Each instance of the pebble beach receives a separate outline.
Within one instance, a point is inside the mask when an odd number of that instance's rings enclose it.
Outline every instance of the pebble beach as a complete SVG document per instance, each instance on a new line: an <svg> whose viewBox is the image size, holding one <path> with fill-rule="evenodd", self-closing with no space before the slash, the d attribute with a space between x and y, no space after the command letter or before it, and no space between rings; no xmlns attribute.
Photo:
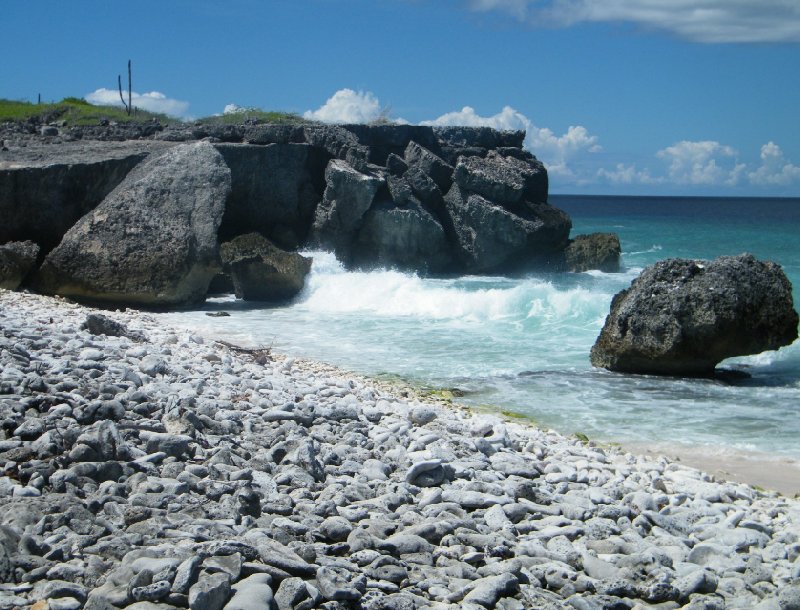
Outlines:
<svg viewBox="0 0 800 610"><path fill-rule="evenodd" d="M157 316L137 311L99 311L56 298L0 290L0 608L139 610L182 608L210 610L343 608L592 609L654 608L791 610L800 608L800 500L740 483L722 481L679 462L596 445L494 415L424 399L410 390L353 375L323 364L236 345L165 325Z"/></svg>

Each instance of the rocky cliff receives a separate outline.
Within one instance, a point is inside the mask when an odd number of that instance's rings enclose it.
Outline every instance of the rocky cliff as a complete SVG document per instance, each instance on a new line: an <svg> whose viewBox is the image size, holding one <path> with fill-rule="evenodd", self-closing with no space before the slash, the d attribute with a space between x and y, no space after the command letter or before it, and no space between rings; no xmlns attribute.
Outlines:
<svg viewBox="0 0 800 610"><path fill-rule="evenodd" d="M58 256L86 249L87 232L71 230L100 206L132 175L137 183L124 186L148 197L147 212L156 217L165 210L190 224L198 197L171 183L165 186L159 160L144 164L180 148L188 164L199 149L188 144L200 138L214 147L230 174L230 186L222 203L222 218L216 225L216 244L256 231L285 250L313 247L331 250L349 267L385 266L426 273L501 273L529 269L566 270L571 222L567 214L547 204L548 182L545 166L522 147L525 132L463 127L429 127L398 125L247 125L191 126L128 133L113 126L65 130L50 136L27 136L7 141L7 149L0 153L0 243L30 240L40 245L40 262L58 247ZM109 242L106 268L124 273L113 252L123 252L128 262L134 250L147 260L159 252L145 252L150 244L163 243L158 221L133 222L148 215L115 205L107 206L126 228ZM203 189L204 176L187 177L187 188ZM87 273L62 260L57 269L71 268L82 278ZM208 250L204 245L202 264L210 271ZM162 304L175 305L181 301L174 293ZM97 243L99 236L92 234L92 251L105 248ZM126 279L116 279L115 286L126 286ZM170 292L161 285L153 294ZM75 278L58 277L65 285ZM54 265L44 264L51 277ZM158 306L158 296L146 300Z"/></svg>

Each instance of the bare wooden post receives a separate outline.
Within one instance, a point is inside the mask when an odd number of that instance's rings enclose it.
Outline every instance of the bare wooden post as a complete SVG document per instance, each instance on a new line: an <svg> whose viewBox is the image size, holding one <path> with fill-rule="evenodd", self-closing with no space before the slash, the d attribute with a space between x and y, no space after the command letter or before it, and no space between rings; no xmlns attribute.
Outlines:
<svg viewBox="0 0 800 610"><path fill-rule="evenodd" d="M118 85L120 98L126 110L126 114L130 114L129 108L128 105L125 100L122 92L121 81L121 75L118 75Z"/></svg>
<svg viewBox="0 0 800 610"><path fill-rule="evenodd" d="M131 61L129 58L128 63L128 115L131 115L133 111L132 102L132 90L131 67Z"/></svg>

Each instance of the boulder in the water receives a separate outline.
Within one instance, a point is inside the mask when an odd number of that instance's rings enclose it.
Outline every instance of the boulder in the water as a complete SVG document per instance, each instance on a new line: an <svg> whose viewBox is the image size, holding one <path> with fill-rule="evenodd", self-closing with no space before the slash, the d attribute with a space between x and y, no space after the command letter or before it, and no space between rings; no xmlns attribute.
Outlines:
<svg viewBox="0 0 800 610"><path fill-rule="evenodd" d="M611 233L593 233L584 235L578 235L571 239L564 253L566 270L572 272L582 272L592 270L597 270L610 273L618 272L620 268L621 247L618 235Z"/></svg>
<svg viewBox="0 0 800 610"><path fill-rule="evenodd" d="M222 261L228 270L232 279L236 296L246 300L269 301L282 301L290 299L302 290L306 276L310 270L312 260L298 254L281 250L257 232L236 237L232 241L222 244L220 250Z"/></svg>
<svg viewBox="0 0 800 610"><path fill-rule="evenodd" d="M710 376L719 362L730 357L754 354L791 344L798 336L798 315L793 306L792 285L778 264L756 260L751 254L724 256L711 261L678 259L668 259L646 268L630 287L615 296L603 329L591 351L592 365L615 371L683 376Z"/></svg>

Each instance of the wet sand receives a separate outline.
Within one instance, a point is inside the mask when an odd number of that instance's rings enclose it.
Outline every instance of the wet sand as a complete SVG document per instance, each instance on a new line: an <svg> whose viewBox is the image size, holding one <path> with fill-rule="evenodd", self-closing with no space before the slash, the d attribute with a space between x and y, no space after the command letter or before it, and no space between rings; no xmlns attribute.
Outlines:
<svg viewBox="0 0 800 610"><path fill-rule="evenodd" d="M670 444L624 444L625 449L637 454L651 456L661 455L711 474L719 481L730 481L739 482L778 492L789 497L800 496L800 461L789 457L752 452L739 451L734 449L711 447L695 447Z"/></svg>

